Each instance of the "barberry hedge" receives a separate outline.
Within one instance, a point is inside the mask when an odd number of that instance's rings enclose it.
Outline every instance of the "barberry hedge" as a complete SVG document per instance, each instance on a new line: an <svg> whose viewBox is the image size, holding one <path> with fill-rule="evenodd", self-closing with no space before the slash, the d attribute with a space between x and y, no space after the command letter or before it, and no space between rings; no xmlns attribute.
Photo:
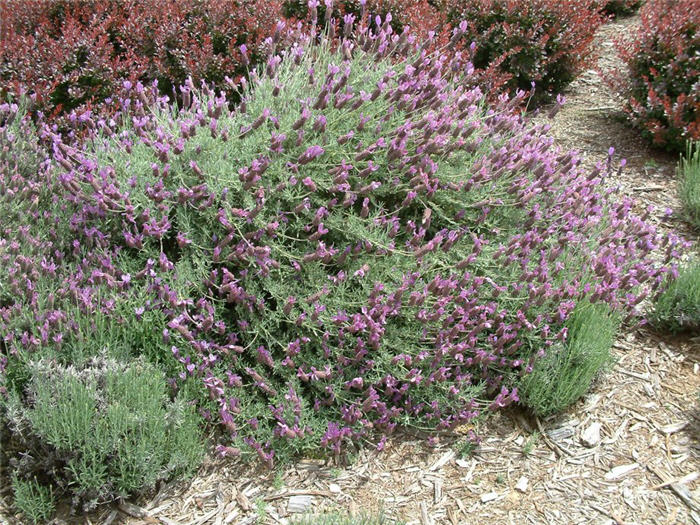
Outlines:
<svg viewBox="0 0 700 525"><path fill-rule="evenodd" d="M0 33L0 94L36 94L35 105L49 115L59 115L76 108L91 109L117 96L124 81L158 81L162 93L173 96L173 89L191 78L197 85L203 80L217 89L227 89L226 77L235 78L246 73L248 64L260 60L267 52L264 40L274 35L276 25L281 16L281 4L273 0L258 2L247 0L196 0L184 2L176 0L87 0L79 1L49 0L8 0L3 3L3 29Z"/></svg>
<svg viewBox="0 0 700 525"><path fill-rule="evenodd" d="M591 43L597 29L603 21L594 0L445 0L444 9L451 28L461 24L463 29L462 46L466 51L472 43L470 56L474 67L484 72L481 83L486 90L533 90L532 106L547 101L558 94L584 69L590 66L593 59Z"/></svg>
<svg viewBox="0 0 700 525"><path fill-rule="evenodd" d="M685 153L689 141L700 139L700 31L700 3L693 0L659 0L645 3L641 11L641 25L632 39L624 38L618 42L617 49L628 70L608 79L611 84L624 99L624 109L631 123L641 131L643 136L655 145L671 151Z"/></svg>
<svg viewBox="0 0 700 525"><path fill-rule="evenodd" d="M162 94L179 98L173 91L191 77L197 87L204 80L214 89L227 91L228 98L236 100L225 78L237 79L263 58L272 46L289 46L293 38L277 23L287 16L289 27L296 27L295 19L309 20L308 3L297 0L254 2L250 0L197 0L186 2L174 0L78 0L9 0L2 3L3 17L0 35L0 98L23 93L36 95L34 106L51 117L62 116L74 109L91 109L99 112L119 95L124 81L149 83L157 79ZM528 101L532 106L559 93L590 60L590 41L602 18L595 7L595 0L507 0L441 0L437 2L393 0L347 0L335 3L329 11L339 22L343 16L394 16L390 23L396 33L409 25L419 37L436 31L435 48L447 43L454 28L464 19L469 20L460 43L450 51L470 55L477 74L471 78L495 99L501 90L531 89L535 83L534 97ZM325 3L311 2L317 5L321 24L326 20Z"/></svg>

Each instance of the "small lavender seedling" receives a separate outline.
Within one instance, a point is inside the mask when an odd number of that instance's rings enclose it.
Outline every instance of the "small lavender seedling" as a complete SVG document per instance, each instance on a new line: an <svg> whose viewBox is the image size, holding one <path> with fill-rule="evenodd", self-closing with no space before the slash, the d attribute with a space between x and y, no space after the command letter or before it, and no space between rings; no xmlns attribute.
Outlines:
<svg viewBox="0 0 700 525"><path fill-rule="evenodd" d="M458 445L457 449L459 457L463 459L472 456L478 446L478 444L474 441L469 439L461 440Z"/></svg>
<svg viewBox="0 0 700 525"><path fill-rule="evenodd" d="M619 324L618 316L611 312L605 304L592 305L583 300L577 305L567 322L568 337L564 343L552 347L547 355L536 363L532 373L524 377L519 384L519 390L522 402L539 416L547 416L561 411L579 399L589 388L593 380L606 368L611 365L613 360L610 351L616 335Z"/></svg>
<svg viewBox="0 0 700 525"><path fill-rule="evenodd" d="M527 457L533 452L539 440L540 435L538 431L535 431L527 438L522 447L522 454Z"/></svg>
<svg viewBox="0 0 700 525"><path fill-rule="evenodd" d="M279 472L276 472L272 483L273 488L278 491L282 489L283 488L285 484L283 474L281 471L277 471Z"/></svg>
<svg viewBox="0 0 700 525"><path fill-rule="evenodd" d="M687 219L696 229L700 230L700 143L689 143L685 158L681 159L678 171L680 180L679 189L681 202L683 203L684 212Z"/></svg>
<svg viewBox="0 0 700 525"><path fill-rule="evenodd" d="M12 480L12 486L15 508L21 512L25 518L35 524L47 522L54 513L55 505L54 495L51 487L47 487L38 483L36 479L27 481L14 477Z"/></svg>
<svg viewBox="0 0 700 525"><path fill-rule="evenodd" d="M691 259L681 266L677 279L669 284L668 288L657 298L649 315L649 319L655 328L673 333L686 332L693 333L700 330L700 261L696 259Z"/></svg>
<svg viewBox="0 0 700 525"><path fill-rule="evenodd" d="M263 498L257 498L255 501L256 523L260 524L264 523L267 517L268 512L267 508L268 504Z"/></svg>

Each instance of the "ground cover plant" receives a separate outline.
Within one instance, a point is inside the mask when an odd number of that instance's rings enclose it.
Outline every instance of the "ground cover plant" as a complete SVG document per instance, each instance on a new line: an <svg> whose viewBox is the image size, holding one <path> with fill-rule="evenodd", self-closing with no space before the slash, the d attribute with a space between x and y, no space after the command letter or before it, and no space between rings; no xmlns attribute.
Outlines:
<svg viewBox="0 0 700 525"><path fill-rule="evenodd" d="M685 214L689 222L695 226L695 228L700 229L700 143L691 143L688 148L685 158L681 159L679 169L680 187L680 198L683 205Z"/></svg>
<svg viewBox="0 0 700 525"><path fill-rule="evenodd" d="M34 523L44 523L49 521L55 511L55 502L51 488L37 482L36 480L26 481L16 476L12 481L12 487L15 500L15 505L24 516L28 520Z"/></svg>
<svg viewBox="0 0 700 525"><path fill-rule="evenodd" d="M673 333L677 333L686 331L693 332L700 330L700 262L696 259L685 263L679 271L678 277L659 297L655 303L650 316L653 325L659 329Z"/></svg>
<svg viewBox="0 0 700 525"><path fill-rule="evenodd" d="M679 271L678 279L671 284L658 298L653 307L650 318L654 326L661 330L668 331L674 333L700 330L700 262L695 258L685 262ZM680 198L683 205L685 216L694 227L700 229L700 154L697 143L689 143L685 157L681 158L678 169Z"/></svg>
<svg viewBox="0 0 700 525"><path fill-rule="evenodd" d="M31 421L41 394L66 404L79 394L106 405L104 361L126 369L137 365L166 374L169 391L154 379L149 402L157 413L181 413L194 401L200 417L221 430L217 450L225 455L257 456L265 465L300 454L341 454L359 441L380 447L397 426L418 432L446 430L519 400L518 386L548 351L576 341L573 312L587 303L621 317L636 315L639 304L665 281L684 242L661 234L631 211L633 203L602 183L614 167L613 154L592 171L583 170L576 153L558 151L542 126L532 127L517 110L527 96L522 92L487 106L482 90L472 87L467 56L449 53L468 25L458 26L445 51L428 52L433 43L415 39L409 30L396 35L387 19L344 19L338 30L348 37L338 44L322 36L313 9L308 40L274 55L236 86L241 103L232 108L225 95L189 82L181 88L181 105L172 106L156 87L125 80L113 119L82 112L68 119L84 143L44 125L34 128L23 105L0 105L0 212L4 218L0 235L0 408L4 421L29 421L38 440L54 435ZM100 483L83 493L75 469L56 468L48 480L17 461L31 446L14 436L13 467L18 493L46 494L60 488L84 504L107 499ZM141 478L122 492L113 473L109 495L136 492L152 482ZM63 461L53 445L33 452L37 460ZM40 390L47 366L63 379ZM170 473L167 446L159 472ZM191 436L188 416L179 428ZM43 414L58 419L59 410Z"/></svg>
<svg viewBox="0 0 700 525"><path fill-rule="evenodd" d="M532 373L524 377L519 386L520 399L539 416L548 416L562 411L584 395L589 389L594 378L613 362L610 351L619 327L619 319L603 304L592 305L584 301L577 304L566 324L568 333L566 342L551 348L545 356L536 363Z"/></svg>
<svg viewBox="0 0 700 525"><path fill-rule="evenodd" d="M624 99L624 109L632 125L641 130L643 136L655 145L671 151L684 153L689 141L700 139L700 101L697 86L700 81L700 3L692 0L661 0L646 3L641 10L641 26L631 39L621 39L617 45L617 49L628 71L607 79Z"/></svg>
<svg viewBox="0 0 700 525"><path fill-rule="evenodd" d="M153 324L134 321L129 299L99 281L99 260L105 261L98 245L82 251L68 222L58 218L70 219L70 206L62 201L38 132L27 117L16 118L19 108L5 105L1 109L0 187L3 228L0 238L0 263L4 277L0 281L0 314L2 321L0 347L0 412L3 423L3 464L9 458L16 507L29 519L39 523L50 513L55 499L71 495L74 506L89 509L100 503L133 495L153 487L157 481L194 471L204 452L199 416L183 395L173 395L164 372L169 368L157 352L159 340L151 332ZM18 288L16 279L25 280L26 287ZM12 344L16 334L25 344ZM127 306L131 320L122 317Z"/></svg>
<svg viewBox="0 0 700 525"><path fill-rule="evenodd" d="M318 516L306 516L294 521L294 525L388 525L393 524L400 525L400 523L385 517L382 513L376 514L365 514L357 516L351 516L339 513L328 513Z"/></svg>
<svg viewBox="0 0 700 525"><path fill-rule="evenodd" d="M167 400L167 385L163 373L151 365L135 362L124 364L111 359L95 358L80 367L62 366L47 360L33 361L28 371L31 378L23 394L33 402L29 404L12 395L7 402L8 421L15 439L11 446L20 448L25 454L14 462L15 500L18 507L24 510L42 505L46 498L45 494L26 493L22 486L33 478L46 480L39 490L73 495L74 503L80 503L84 509L91 509L97 504L131 496L153 488L158 481L188 474L198 467L204 453L199 428L199 419L192 408L179 399L174 404ZM49 474L53 468L62 472L58 476Z"/></svg>

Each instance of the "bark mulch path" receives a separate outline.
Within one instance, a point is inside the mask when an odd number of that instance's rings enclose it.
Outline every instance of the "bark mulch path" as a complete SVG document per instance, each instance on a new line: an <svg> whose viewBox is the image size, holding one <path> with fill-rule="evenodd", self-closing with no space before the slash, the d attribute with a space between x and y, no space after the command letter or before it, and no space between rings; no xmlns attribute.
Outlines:
<svg viewBox="0 0 700 525"><path fill-rule="evenodd" d="M191 482L165 485L155 497L106 509L85 518L83 523L166 524L215 524L290 523L296 511L378 511L411 524L466 524L487 522L509 524L700 524L700 404L700 337L667 338L642 327L623 331L613 349L617 362L582 401L550 421L536 421L514 410L491 417L478 431L485 439L471 456L459 456L461 435L442 436L437 446L430 448L424 439L402 435L388 442L384 453L364 449L349 467L335 467L324 461L303 460L278 472L255 470L255 466L227 460L211 460ZM587 71L568 88L567 103L552 123L552 133L562 147L580 149L583 162L591 165L606 158L609 146L616 148L616 158L627 158L628 167L617 180L623 191L638 200L640 208L652 204L658 208L653 218L662 228L671 229L697 241L686 224L676 218L664 219L663 208L681 209L676 196L676 158L648 148L622 121L621 106L595 71ZM607 23L596 36L601 68L608 71L621 66L611 40L639 22L633 17ZM9 500L9 489L0 489L0 502ZM76 519L66 518L56 523L76 523Z"/></svg>

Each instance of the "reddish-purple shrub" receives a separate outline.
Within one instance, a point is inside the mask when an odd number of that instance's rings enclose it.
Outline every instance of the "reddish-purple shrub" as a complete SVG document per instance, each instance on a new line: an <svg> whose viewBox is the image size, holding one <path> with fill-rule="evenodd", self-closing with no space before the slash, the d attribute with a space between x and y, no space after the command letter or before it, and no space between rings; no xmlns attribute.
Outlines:
<svg viewBox="0 0 700 525"><path fill-rule="evenodd" d="M346 13L360 14L364 3L364 11L370 16L392 14L391 26L399 33L404 26L410 26L416 35L424 35L431 31L438 33L433 45L438 47L446 44L455 28L463 21L461 51L467 53L476 69L470 80L484 89L492 100L504 89L514 92L518 89L530 90L535 82L534 96L530 100L531 105L542 102L559 93L579 72L590 64L592 58L590 45L596 30L603 20L596 6L596 0L423 0L419 1L397 0L341 0L333 3L334 16L339 17ZM287 0L284 4L284 14L303 19L308 13L307 0ZM319 17L323 19L324 5L319 3ZM455 46L454 51L460 50L460 46Z"/></svg>
<svg viewBox="0 0 700 525"><path fill-rule="evenodd" d="M618 74L609 76L608 80L624 99L624 109L633 125L642 131L642 135L656 145L677 152L685 153L687 141L700 139L700 2L693 0L657 0L645 4L641 11L641 25L632 39L620 39L617 43L617 49L628 70L628 75Z"/></svg>
<svg viewBox="0 0 700 525"><path fill-rule="evenodd" d="M488 89L498 90L503 87L511 91L518 89L529 90L535 85L533 104L544 101L561 92L566 85L571 82L580 71L589 65L593 56L590 44L603 19L595 7L596 0L444 0L444 8L450 23L453 27L465 21L463 41L466 45L475 44L471 59L477 70L483 70L481 83Z"/></svg>
<svg viewBox="0 0 700 525"><path fill-rule="evenodd" d="M8 17L0 37L0 95L11 93L16 94L22 92L35 94L35 103L50 114L87 106L96 101L101 101L113 94L122 80L135 80L142 77L144 69L130 50L118 52L109 32L114 20L107 2L95 3L77 2L73 3L39 0L32 2L4 2Z"/></svg>
<svg viewBox="0 0 700 525"><path fill-rule="evenodd" d="M114 37L123 49L131 49L137 56L146 58L146 77L158 79L161 92L169 93L173 86L181 86L190 76L198 86L200 80L204 80L216 89L226 87L225 76L233 78L245 74L248 62L255 64L267 53L262 47L263 39L272 36L281 17L280 3L275 0L256 1L252 0L200 0L183 2L178 0L129 0L120 6L122 13L119 23L114 25ZM241 44L247 47L247 59L241 53Z"/></svg>
<svg viewBox="0 0 700 525"><path fill-rule="evenodd" d="M265 38L272 35L281 14L279 1L256 2L249 0L197 0L184 2L176 0L98 0L69 2L61 0L3 1L7 14L0 37L0 94L27 92L36 94L36 103L50 115L101 102L118 93L124 80L158 81L162 93L171 94L174 86L182 85L189 76L198 84L203 80L220 89L228 88L224 78L245 75L246 63L258 61L265 52L261 47ZM247 57L241 55L241 44L248 48Z"/></svg>
<svg viewBox="0 0 700 525"><path fill-rule="evenodd" d="M191 76L197 86L202 79L219 89L227 89L225 77L235 78L246 73L246 62L256 63L264 54L261 43L275 33L276 22L283 16L303 18L308 15L307 1L298 0L254 2L250 0L197 0L190 2L171 0L99 0L72 2L61 0L10 0L4 4L7 11L0 40L0 95L24 91L36 93L38 107L51 115L101 102L117 94L124 80L158 81L162 93L169 94ZM471 80L485 89L494 100L501 90L531 89L533 81L537 87L531 103L537 103L560 91L587 62L590 52L588 45L601 17L590 7L594 0L511 0L504 2L489 0L441 0L437 1L373 0L346 0L334 3L333 12L337 20L348 14L359 16L364 9L369 19L393 12L392 28L397 32L410 25L416 35L438 32L433 45L442 46L449 40L452 29L464 18L469 22L461 43L466 47L474 41L477 47L466 52L471 54L476 71ZM318 8L321 23L325 18L325 3L321 2ZM243 44L248 48L246 58L240 52Z"/></svg>

